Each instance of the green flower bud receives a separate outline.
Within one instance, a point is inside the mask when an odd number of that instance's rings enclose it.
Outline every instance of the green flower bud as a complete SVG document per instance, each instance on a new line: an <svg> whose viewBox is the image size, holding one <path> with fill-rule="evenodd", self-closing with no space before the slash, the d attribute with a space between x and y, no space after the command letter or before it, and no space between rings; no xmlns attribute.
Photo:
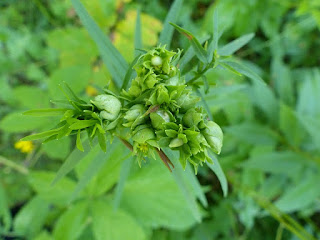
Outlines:
<svg viewBox="0 0 320 240"><path fill-rule="evenodd" d="M169 75L170 77L174 77L177 73L178 70L177 69L175 66L172 66L170 67L170 71Z"/></svg>
<svg viewBox="0 0 320 240"><path fill-rule="evenodd" d="M153 73L151 74L150 74L146 77L145 82L145 86L146 84L147 88L153 88L154 86L158 81L155 74Z"/></svg>
<svg viewBox="0 0 320 240"><path fill-rule="evenodd" d="M142 115L144 115L146 111L144 106L141 104L135 104L137 105L133 105L126 113L123 118L126 120L123 126L128 127L134 128L139 125L145 122L146 118Z"/></svg>
<svg viewBox="0 0 320 240"><path fill-rule="evenodd" d="M149 140L154 139L155 139L155 134L153 130L149 128L143 128L143 129L136 131L136 133L132 136L132 140L136 142L141 144L144 143Z"/></svg>
<svg viewBox="0 0 320 240"><path fill-rule="evenodd" d="M195 107L196 103L197 103L201 100L200 99L199 97L191 96L190 94L187 94L183 95L179 98L177 100L178 105L180 105L180 110L181 112L185 112L191 108Z"/></svg>
<svg viewBox="0 0 320 240"><path fill-rule="evenodd" d="M170 112L170 116L169 113L166 111L161 109L154 112L150 113L150 117L152 126L156 129L163 129L163 123L168 122L170 122L170 119L173 118Z"/></svg>
<svg viewBox="0 0 320 240"><path fill-rule="evenodd" d="M159 86L157 90L157 100L158 104L167 103L168 103L170 99L169 94L167 88L163 85L157 85Z"/></svg>
<svg viewBox="0 0 320 240"><path fill-rule="evenodd" d="M174 148L182 146L184 143L182 139L178 138L174 138L173 141L172 139L169 145L170 148Z"/></svg>
<svg viewBox="0 0 320 240"><path fill-rule="evenodd" d="M103 119L110 120L110 121L114 120L118 117L121 107L121 102L115 97L111 95L103 94L95 97L95 99L90 101L101 111L100 113L100 117Z"/></svg>
<svg viewBox="0 0 320 240"><path fill-rule="evenodd" d="M162 65L162 61L161 57L157 56L153 56L155 57L152 57L151 61L152 65L157 66L158 66Z"/></svg>
<svg viewBox="0 0 320 240"><path fill-rule="evenodd" d="M183 124L187 127L197 127L199 123L203 120L203 114L199 112L194 108L191 108L185 113L182 119Z"/></svg>
<svg viewBox="0 0 320 240"><path fill-rule="evenodd" d="M202 133L208 143L215 153L216 152L218 155L221 151L221 150L223 142L223 133L219 125L212 121L210 121L207 123L207 127Z"/></svg>

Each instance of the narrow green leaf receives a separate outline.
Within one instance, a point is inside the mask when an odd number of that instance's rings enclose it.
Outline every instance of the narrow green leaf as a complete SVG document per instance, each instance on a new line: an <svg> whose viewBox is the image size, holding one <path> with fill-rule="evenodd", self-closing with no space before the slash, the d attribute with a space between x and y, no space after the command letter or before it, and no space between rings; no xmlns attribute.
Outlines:
<svg viewBox="0 0 320 240"><path fill-rule="evenodd" d="M73 130L76 130L86 128L94 125L99 122L96 120L79 120L77 121L71 125L70 126L69 128Z"/></svg>
<svg viewBox="0 0 320 240"><path fill-rule="evenodd" d="M63 115L67 110L71 110L70 109L62 108L61 109L55 108L47 109L39 109L29 110L23 113L23 115L38 116L40 117L55 116Z"/></svg>
<svg viewBox="0 0 320 240"><path fill-rule="evenodd" d="M78 130L77 136L76 143L77 148L81 151L84 152L84 150L81 139L81 130Z"/></svg>
<svg viewBox="0 0 320 240"><path fill-rule="evenodd" d="M242 74L236 70L231 66L227 63L219 62L219 65L235 74L239 76L242 76Z"/></svg>
<svg viewBox="0 0 320 240"><path fill-rule="evenodd" d="M184 172L184 171L180 163L176 163L178 164L175 164L175 167L172 172L174 179L185 198L189 208L192 212L193 216L197 222L201 222L201 214L197 205L196 199L196 195L195 194L186 183L183 176ZM164 151L168 157L171 161L178 159L177 156L174 155L171 150Z"/></svg>
<svg viewBox="0 0 320 240"><path fill-rule="evenodd" d="M90 35L97 45L100 53L104 62L106 66L110 72L114 80L117 87L120 87L121 85L128 67L128 65L125 60L119 52L113 45L111 41L107 37L101 30L92 18L88 13L82 4L79 0L71 0L72 3L83 24L86 28Z"/></svg>
<svg viewBox="0 0 320 240"><path fill-rule="evenodd" d="M179 67L182 73L184 70L184 69L186 66L191 60L195 55L194 49L191 45L181 58L179 62ZM201 45L206 41L207 41L209 37L207 35L206 37L200 38L199 41Z"/></svg>
<svg viewBox="0 0 320 240"><path fill-rule="evenodd" d="M214 56L214 52L218 50L218 42L220 35L219 37L219 33L218 24L219 24L218 17L218 11L217 6L214 11L213 18L213 38L209 45L208 50L208 61L210 62L212 61Z"/></svg>
<svg viewBox="0 0 320 240"><path fill-rule="evenodd" d="M200 43L198 39L190 32L173 23L169 23L174 27L175 27L177 31L184 35L190 40L191 44L191 45L194 49L196 55L199 59L201 61L205 63L207 63L207 53Z"/></svg>
<svg viewBox="0 0 320 240"><path fill-rule="evenodd" d="M240 37L225 45L218 50L219 55L225 56L230 55L231 55L234 53L249 42L255 35L254 33L249 33L251 34L247 34Z"/></svg>
<svg viewBox="0 0 320 240"><path fill-rule="evenodd" d="M73 170L76 165L85 157L90 155L93 150L89 151L90 149L89 141L86 139L85 139L83 147L84 147L84 152L82 152L76 148L72 152L65 161L60 168L57 173L55 178L52 183L52 185L53 185L68 174L71 170Z"/></svg>
<svg viewBox="0 0 320 240"><path fill-rule="evenodd" d="M207 112L208 116L210 120L213 120L211 111L209 106L203 95L198 88L196 91L197 95L201 98L201 102L204 108Z"/></svg>
<svg viewBox="0 0 320 240"><path fill-rule="evenodd" d="M237 71L251 79L253 83L251 89L252 102L253 102L264 111L270 121L274 124L278 124L279 103L274 93L270 88L263 80L259 75L251 70L244 64L237 61L228 61L227 64Z"/></svg>
<svg viewBox="0 0 320 240"><path fill-rule="evenodd" d="M296 115L299 120L306 130L310 135L313 140L315 147L320 150L320 136L319 132L320 126L320 121L318 117L315 117L308 115L300 113L296 113Z"/></svg>
<svg viewBox="0 0 320 240"><path fill-rule="evenodd" d="M50 137L59 133L59 131L64 127L61 127L59 128L47 131L40 133L27 136L21 139L21 141L29 141L36 140L44 138Z"/></svg>
<svg viewBox="0 0 320 240"><path fill-rule="evenodd" d="M174 30L174 29L171 25L170 27L170 22L176 23L179 13L182 7L183 1L184 0L175 0L171 6L171 7L168 13L164 22L163 29L160 35L159 40L159 44L166 44L168 49L170 48L171 43Z"/></svg>
<svg viewBox="0 0 320 240"><path fill-rule="evenodd" d="M105 164L108 159L107 157L108 155L100 150L99 145L98 145L93 148L94 155L93 153L91 156L93 158L90 164L81 177L71 197L70 202L72 202L90 181L99 171L104 164Z"/></svg>
<svg viewBox="0 0 320 240"><path fill-rule="evenodd" d="M74 92L69 85L65 82L63 82L61 86L61 90L68 96L68 99L75 101L73 102L81 103L85 103L85 101L81 100Z"/></svg>
<svg viewBox="0 0 320 240"><path fill-rule="evenodd" d="M228 193L228 185L226 177L221 167L219 162L215 156L214 157L213 153L210 153L210 156L213 161L213 163L208 163L207 161L207 164L209 167L215 174L219 180L223 193L224 197L226 197Z"/></svg>
<svg viewBox="0 0 320 240"><path fill-rule="evenodd" d="M106 138L105 133L101 133L100 131L96 134L98 134L98 140L100 147L103 152L106 152Z"/></svg>
<svg viewBox="0 0 320 240"><path fill-rule="evenodd" d="M120 172L120 176L117 184L115 190L115 195L113 203L113 207L114 209L118 209L119 206L121 201L122 194L124 189L125 183L129 176L133 161L133 157L129 157L131 158L127 158L122 164Z"/></svg>
<svg viewBox="0 0 320 240"><path fill-rule="evenodd" d="M194 173L193 169L191 168L189 164L187 164L186 171L187 178L188 178L191 185L197 197L205 208L206 207L208 206L208 203L205 195L197 178L195 174Z"/></svg>
<svg viewBox="0 0 320 240"><path fill-rule="evenodd" d="M140 55L136 56L135 58L132 62L128 68L127 72L126 72L125 76L121 89L126 89L130 80L131 79L132 79L135 73L133 69L133 66L136 64L140 57Z"/></svg>
<svg viewBox="0 0 320 240"><path fill-rule="evenodd" d="M137 12L136 22L135 31L135 38L134 40L135 52L134 56L137 57L139 54L140 56L140 51L137 49L142 49L143 47L142 37L141 26L140 13L140 9L138 9Z"/></svg>
<svg viewBox="0 0 320 240"><path fill-rule="evenodd" d="M238 61L234 61L231 59L228 60L230 61L225 61L223 62L227 64L238 72L248 77L255 82L259 82L265 85L267 85L266 84L260 76L251 70L246 66L240 62Z"/></svg>

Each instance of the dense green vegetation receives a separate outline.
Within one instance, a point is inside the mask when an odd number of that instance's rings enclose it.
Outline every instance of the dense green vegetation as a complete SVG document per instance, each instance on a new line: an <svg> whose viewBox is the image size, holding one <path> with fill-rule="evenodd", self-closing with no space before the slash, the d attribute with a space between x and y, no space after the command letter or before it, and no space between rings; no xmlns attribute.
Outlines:
<svg viewBox="0 0 320 240"><path fill-rule="evenodd" d="M244 1L229 0L211 1L205 0L177 1L170 20L194 34L202 43L215 41L219 32L218 55L233 57L221 59L221 65L207 71L204 78L200 78L190 84L202 99L201 103L224 131L224 143L220 156L213 156L213 164L199 166L196 179L190 165L184 172L179 164L179 154L166 152L176 168L171 174L160 160L150 159L139 167L129 150L117 139L107 143L107 156L97 144L91 148L87 142L83 142L84 153L76 149L77 135L45 143L38 141L18 141L23 137L53 128L60 117L39 118L20 114L26 110L52 107L64 97L58 86L65 81L79 97L88 101L101 92L106 85L114 92L119 91L119 84L124 79L115 77L114 68L106 67L104 63L116 61L104 41L96 46L98 32L79 19L79 1L59 0L55 1L37 0L30 1L2 0L0 4L0 233L0 239L84 239L112 240L133 239L177 240L250 239L320 239L320 173L320 119L320 49L320 5L318 0L252 0ZM120 52L129 66L137 54L136 46L149 50L160 42L168 43L167 35L161 31L169 25L165 21L172 1L160 0L149 1L145 0L80 0L103 32ZM175 30L169 50L184 49L182 56L193 48L187 38ZM198 55L179 64L183 74L196 69L198 62ZM136 26L137 15L142 25ZM142 44L138 37L141 30Z"/></svg>

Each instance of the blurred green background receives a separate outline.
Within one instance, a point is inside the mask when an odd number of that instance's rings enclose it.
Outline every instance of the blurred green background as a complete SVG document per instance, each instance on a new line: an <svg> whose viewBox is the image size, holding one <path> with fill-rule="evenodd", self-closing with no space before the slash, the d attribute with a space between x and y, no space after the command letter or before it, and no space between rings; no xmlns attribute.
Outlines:
<svg viewBox="0 0 320 240"><path fill-rule="evenodd" d="M85 100L97 94L99 89L111 82L110 76L100 57L96 46L80 22L69 0L29 0L1 0L0 5L0 239L26 239L45 240L56 239L141 240L153 239L157 240L270 239L320 239L320 233L320 68L320 2L316 0L222 0L218 1L200 0L184 1L177 23L201 38L212 33L214 8L219 8L219 29L224 32L220 40L220 46L246 33L255 33L254 39L246 46L235 53L235 57L263 79L267 85L260 84L222 69L215 69L206 74L211 89L205 97L217 122L222 126L225 134L224 146L219 159L228 180L229 194L224 198L217 177L205 167L200 168L197 176L208 198L209 206L202 209L203 222L196 222L170 174L161 164L153 161L140 170L136 163L125 185L119 211L113 211L111 202L115 195L114 188L119 178L121 163L131 154L116 141L108 151L108 159L99 172L70 205L69 199L89 163L90 158L84 158L72 173L52 187L50 185L58 168L74 149L75 139L67 138L48 143L18 141L25 135L47 129L52 125L52 117L45 120L21 115L24 110L51 107L50 101L62 98L57 85L64 80ZM87 10L129 63L134 58L134 33L137 9L141 10L142 35L144 48L155 46L171 1L163 0L81 0ZM175 33L171 49L187 49L189 44L186 38Z"/></svg>

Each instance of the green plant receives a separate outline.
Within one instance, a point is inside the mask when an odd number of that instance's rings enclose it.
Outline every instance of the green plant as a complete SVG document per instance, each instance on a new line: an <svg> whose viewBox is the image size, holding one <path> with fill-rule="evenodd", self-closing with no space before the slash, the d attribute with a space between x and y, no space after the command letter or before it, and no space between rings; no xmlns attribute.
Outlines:
<svg viewBox="0 0 320 240"><path fill-rule="evenodd" d="M319 230L318 151L318 102L318 42L317 4L310 1L227 1L190 0L183 3L179 14L179 2L170 14L180 34L173 34L174 41L169 44L167 34L158 35L169 4L165 0L143 1L118 1L80 0L103 31L98 39L99 29L90 26L98 47L80 24L70 1L58 0L53 2L41 1L20 2L4 0L1 4L0 29L0 119L0 238L45 239L148 239L165 240L262 239L313 239L312 235L319 238ZM192 97L200 99L196 106L203 108L200 114L219 124L224 131L224 145L218 161L212 151L207 152L214 164L207 163L209 167L199 167L195 177L188 161L184 172L179 160L179 152L163 146L160 156L154 149L155 160L141 161L141 168L136 163L136 156L116 136L111 143L106 142L106 154L101 150L98 139L88 139L86 131L41 144L38 140L19 142L20 137L56 128L60 116L40 117L21 115L26 109L51 108L50 98L58 108L74 108L69 101L59 101L64 97L58 86L64 79L63 88L69 85L75 95L94 108L99 117L104 107L97 108L92 102L97 94L114 95L122 104L119 114L127 117L120 119L117 132L132 143L132 134L135 126L146 125L157 133L156 138L168 138L167 134L156 125L152 127L151 116L156 120L167 119L168 109L150 113L146 122L133 119L149 109L141 104L130 106L122 89L128 91L137 71L125 72L136 64L139 58L158 43L166 43L166 50L182 48L178 68ZM212 51L212 37L221 35L217 49L212 55L216 60L205 59L201 51L195 56L198 41L206 52ZM125 60L108 61L113 55L104 34L108 36ZM171 174L162 163L167 157L175 165ZM172 147L182 143L179 139L173 140L176 135L185 133L179 129L172 134ZM105 124L113 122L113 114L103 114ZM219 23L213 21L217 6L220 12ZM222 197L220 187L225 192L229 186L228 198ZM199 111L192 109L192 116L199 116ZM245 35L230 43L225 44L241 35ZM123 228L130 232L130 236L125 235ZM220 170L220 162L227 176ZM238 49L251 39L250 44ZM170 34L171 28L167 28L165 32ZM106 100L115 100L109 95ZM141 7L141 15L136 8ZM197 41L191 41L197 35ZM157 92L163 92L160 86ZM212 34L218 29L219 34ZM107 92L102 88L107 85ZM104 67L103 60L108 64Z"/></svg>

